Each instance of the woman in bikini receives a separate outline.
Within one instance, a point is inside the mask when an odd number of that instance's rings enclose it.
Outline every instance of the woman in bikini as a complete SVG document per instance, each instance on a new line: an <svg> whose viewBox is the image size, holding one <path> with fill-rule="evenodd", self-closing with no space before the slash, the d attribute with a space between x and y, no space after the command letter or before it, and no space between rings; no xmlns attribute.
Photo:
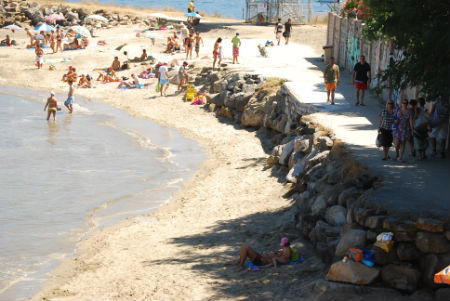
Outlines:
<svg viewBox="0 0 450 301"><path fill-rule="evenodd" d="M47 120L49 120L50 116L53 115L53 120L56 121L56 113L58 108L57 99L55 98L55 94L53 91L49 93L52 95L47 99L47 100L46 104L44 108L44 112L48 107L47 116Z"/></svg>
<svg viewBox="0 0 450 301"><path fill-rule="evenodd" d="M213 64L213 70L214 70L217 59L219 58L219 62L218 63L220 69L221 59L222 59L221 54L221 45L222 39L219 37L216 41L214 45L213 56L214 59Z"/></svg>
<svg viewBox="0 0 450 301"><path fill-rule="evenodd" d="M62 44L62 35L59 29L57 29L56 36L56 52L58 52L58 50L61 50L61 52L63 51Z"/></svg>
<svg viewBox="0 0 450 301"><path fill-rule="evenodd" d="M192 59L193 44L194 40L193 38L193 34L189 34L189 36L185 39L187 39L186 44L186 61L188 58L190 54L190 59Z"/></svg>
<svg viewBox="0 0 450 301"><path fill-rule="evenodd" d="M52 31L50 38L50 46L53 52L53 54L56 53L55 42L55 35Z"/></svg>

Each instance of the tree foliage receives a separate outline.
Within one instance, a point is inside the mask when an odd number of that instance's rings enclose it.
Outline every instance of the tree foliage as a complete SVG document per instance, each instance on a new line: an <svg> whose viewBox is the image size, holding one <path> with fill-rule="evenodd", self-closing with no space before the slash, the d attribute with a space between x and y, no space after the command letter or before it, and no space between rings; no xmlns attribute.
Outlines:
<svg viewBox="0 0 450 301"><path fill-rule="evenodd" d="M370 17L365 20L366 24L364 31L365 36L370 40L387 39L393 42L396 49L403 50L404 57L397 61L392 61L382 75L383 80L389 80L393 88L404 88L408 86L421 86L423 92L431 98L442 96L448 100L450 85L450 0L363 0L369 8Z"/></svg>

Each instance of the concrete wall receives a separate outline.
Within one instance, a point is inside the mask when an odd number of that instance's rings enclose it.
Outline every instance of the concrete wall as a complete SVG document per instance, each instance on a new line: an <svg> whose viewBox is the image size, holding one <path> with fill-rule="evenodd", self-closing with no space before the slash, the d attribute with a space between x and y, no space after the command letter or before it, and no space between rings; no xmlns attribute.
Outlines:
<svg viewBox="0 0 450 301"><path fill-rule="evenodd" d="M391 44L385 41L381 41L369 42L362 37L362 29L364 24L359 20L344 18L333 13L329 13L328 18L327 45L333 45L333 55L337 63L340 67L342 71L346 70L351 73L354 66L359 60L360 55L365 55L367 62L371 65L372 79L370 86L371 89L376 89L381 87L383 83L378 80L376 75L386 69L389 63L390 59L400 59L403 52L392 48ZM383 89L381 96L385 101L390 98L398 103L405 98L409 99L418 98L419 90L416 86L402 90Z"/></svg>

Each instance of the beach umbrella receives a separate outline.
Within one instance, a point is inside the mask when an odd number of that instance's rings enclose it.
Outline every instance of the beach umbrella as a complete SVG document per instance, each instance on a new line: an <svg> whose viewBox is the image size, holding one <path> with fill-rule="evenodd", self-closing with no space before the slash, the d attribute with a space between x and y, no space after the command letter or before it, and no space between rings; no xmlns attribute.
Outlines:
<svg viewBox="0 0 450 301"><path fill-rule="evenodd" d="M155 39L165 39L164 36L160 35L160 34L148 31L146 31L142 33L141 32L140 36L143 37Z"/></svg>
<svg viewBox="0 0 450 301"><path fill-rule="evenodd" d="M14 24L10 24L12 25L8 25L2 28L4 29L8 29L13 31L16 30L22 30L22 28L21 27Z"/></svg>
<svg viewBox="0 0 450 301"><path fill-rule="evenodd" d="M149 17L163 19L170 19L170 17L164 14L160 13L152 13L148 15Z"/></svg>
<svg viewBox="0 0 450 301"><path fill-rule="evenodd" d="M108 22L108 19L100 15L94 14L92 15L90 15L85 18L85 19L89 19L103 22Z"/></svg>
<svg viewBox="0 0 450 301"><path fill-rule="evenodd" d="M54 13L52 14L51 14L45 17L45 20L50 22L54 22L58 21L65 20L65 18L62 14L58 14Z"/></svg>
<svg viewBox="0 0 450 301"><path fill-rule="evenodd" d="M195 18L199 19L203 17L202 16L194 12L190 12L192 13L186 13L185 16L188 17Z"/></svg>
<svg viewBox="0 0 450 301"><path fill-rule="evenodd" d="M79 25L70 27L71 29L81 36L85 37L90 38L92 37L89 30L86 28L82 26L77 26Z"/></svg>
<svg viewBox="0 0 450 301"><path fill-rule="evenodd" d="M43 31L47 32L50 31L54 31L54 28L47 24L44 23L38 26L33 30L38 31Z"/></svg>
<svg viewBox="0 0 450 301"><path fill-rule="evenodd" d="M40 34L36 34L32 37L34 37L34 39L39 40L44 40L44 36Z"/></svg>

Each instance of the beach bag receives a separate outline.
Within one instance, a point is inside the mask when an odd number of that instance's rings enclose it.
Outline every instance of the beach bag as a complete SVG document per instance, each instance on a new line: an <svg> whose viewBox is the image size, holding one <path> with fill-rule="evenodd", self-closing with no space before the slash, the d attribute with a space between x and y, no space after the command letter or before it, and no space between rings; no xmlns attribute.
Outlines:
<svg viewBox="0 0 450 301"><path fill-rule="evenodd" d="M383 232L377 236L377 240L374 245L375 246L383 250L387 253L389 253L393 247L394 245L393 237L393 233L391 232Z"/></svg>
<svg viewBox="0 0 450 301"><path fill-rule="evenodd" d="M363 260L364 258L363 254L363 250L355 248L350 248L347 253L347 257L355 261L355 262L359 262Z"/></svg>
<svg viewBox="0 0 450 301"><path fill-rule="evenodd" d="M377 147L381 147L382 146L381 143L381 134L378 134L376 138L376 145Z"/></svg>

